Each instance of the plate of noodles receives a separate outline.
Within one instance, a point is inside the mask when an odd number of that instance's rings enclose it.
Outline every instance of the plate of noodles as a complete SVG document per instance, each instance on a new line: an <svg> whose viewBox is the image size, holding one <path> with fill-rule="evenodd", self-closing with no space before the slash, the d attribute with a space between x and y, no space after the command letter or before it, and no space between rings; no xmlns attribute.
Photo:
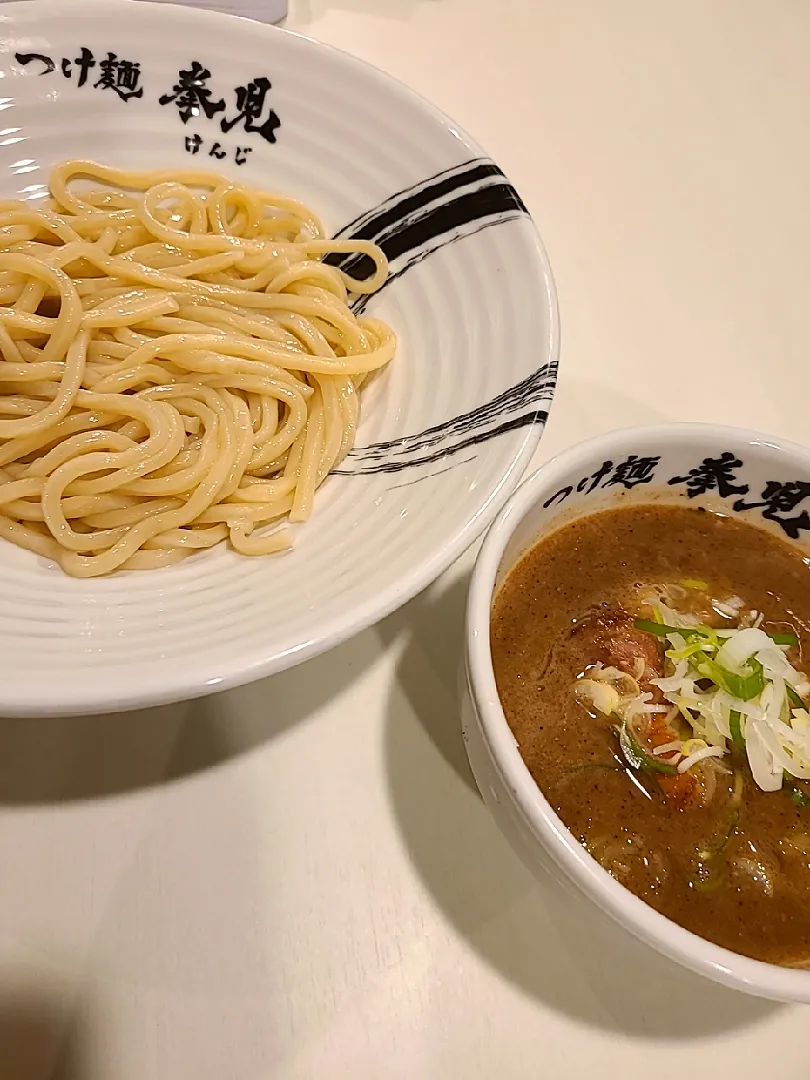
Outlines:
<svg viewBox="0 0 810 1080"><path fill-rule="evenodd" d="M448 119L405 87L357 60L297 35L226 15L162 4L30 0L0 6L0 715L67 714L143 706L204 694L277 672L322 651L387 614L427 585L481 533L516 486L542 432L555 385L559 334L553 278L537 231L518 193L494 162Z"/></svg>

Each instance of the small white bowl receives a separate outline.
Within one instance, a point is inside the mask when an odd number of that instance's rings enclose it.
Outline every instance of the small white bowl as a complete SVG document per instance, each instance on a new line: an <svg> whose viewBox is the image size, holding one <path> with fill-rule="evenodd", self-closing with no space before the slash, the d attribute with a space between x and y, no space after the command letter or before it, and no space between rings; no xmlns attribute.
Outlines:
<svg viewBox="0 0 810 1080"><path fill-rule="evenodd" d="M810 1002L810 971L787 969L746 958L702 939L658 913L612 878L567 830L531 777L508 725L497 694L490 649L490 611L494 591L510 568L538 539L568 521L618 503L681 502L737 515L792 539L810 554L810 494L810 452L803 447L743 430L710 425L679 424L617 431L577 446L554 459L524 482L492 525L479 554L469 590L466 633L466 677L462 679L463 728L470 762L483 798L502 831L530 868L540 876L548 872L642 941L687 968L733 988L772 1000Z"/></svg>

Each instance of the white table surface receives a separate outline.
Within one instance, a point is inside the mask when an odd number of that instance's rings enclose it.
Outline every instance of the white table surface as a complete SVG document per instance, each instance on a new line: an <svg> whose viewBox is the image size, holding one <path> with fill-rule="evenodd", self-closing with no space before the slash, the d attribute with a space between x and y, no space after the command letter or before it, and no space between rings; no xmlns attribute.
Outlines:
<svg viewBox="0 0 810 1080"><path fill-rule="evenodd" d="M810 1076L805 1010L749 1000L679 971L646 951L623 953L610 932L584 923L524 871L491 822L473 787L460 736L454 689L468 556L419 600L330 654L272 680L201 702L128 716L52 722L0 721L0 1077L4 1080L344 1080L481 1080L719 1076L797 1080ZM810 7L795 0L292 0L288 25L376 63L428 96L479 139L516 184L542 230L558 282L563 331L560 384L538 462L581 438L616 426L663 420L721 420L807 438L810 329Z"/></svg>

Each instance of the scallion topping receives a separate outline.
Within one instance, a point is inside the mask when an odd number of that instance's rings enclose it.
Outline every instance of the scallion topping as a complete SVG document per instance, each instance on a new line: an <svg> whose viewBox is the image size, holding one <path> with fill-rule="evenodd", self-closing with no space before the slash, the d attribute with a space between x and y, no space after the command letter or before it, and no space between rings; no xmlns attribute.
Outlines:
<svg viewBox="0 0 810 1080"><path fill-rule="evenodd" d="M729 722L730 734L732 742L737 749L741 750L745 750L745 741L741 731L741 715L739 711L735 710L731 710L729 714Z"/></svg>
<svg viewBox="0 0 810 1080"><path fill-rule="evenodd" d="M622 723L614 728L623 754L627 762L632 768L642 771L651 771L671 775L677 775L677 768L648 754L643 748L626 723Z"/></svg>
<svg viewBox="0 0 810 1080"><path fill-rule="evenodd" d="M799 789L790 777L787 777L785 785L789 798L797 805L805 809L810 808L810 796Z"/></svg>
<svg viewBox="0 0 810 1080"><path fill-rule="evenodd" d="M714 632L712 628L699 626L697 627L688 627L680 628L649 620L641 619L635 619L634 624L635 628L661 637L667 637L672 634L679 634L685 637L696 634L700 635L713 634Z"/></svg>
<svg viewBox="0 0 810 1080"><path fill-rule="evenodd" d="M791 703L798 708L805 709L805 703L793 686L786 682L785 687L787 695Z"/></svg>
<svg viewBox="0 0 810 1080"><path fill-rule="evenodd" d="M662 638L665 675L650 679L650 689L643 689L619 669L596 666L579 682L580 692L597 710L620 721L616 731L623 756L632 768L665 773L686 772L734 749L746 754L754 781L763 791L779 790L786 776L810 782L810 680L788 660L787 651L798 646L798 635L787 630L769 634L761 628L762 616L748 611L744 627L716 629L707 625L691 625L688 617L660 602L650 602L654 618L634 620L635 629ZM667 711L673 739L697 740L698 748L689 753L684 749L676 764L648 752L643 745L644 717ZM683 733L684 722L692 729L688 736Z"/></svg>

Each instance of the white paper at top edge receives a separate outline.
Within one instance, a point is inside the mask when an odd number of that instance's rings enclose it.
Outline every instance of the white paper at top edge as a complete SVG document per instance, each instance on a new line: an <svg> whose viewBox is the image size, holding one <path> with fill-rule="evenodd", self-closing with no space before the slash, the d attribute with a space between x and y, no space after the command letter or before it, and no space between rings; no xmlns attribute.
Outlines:
<svg viewBox="0 0 810 1080"><path fill-rule="evenodd" d="M165 2L178 3L184 6L217 11L253 19L257 21L268 23L278 23L286 17L288 8L287 0L153 0L153 2ZM9 0L0 0L1 4ZM77 6L82 0L76 0Z"/></svg>
<svg viewBox="0 0 810 1080"><path fill-rule="evenodd" d="M286 0L154 0L154 2L181 2L185 6L209 10L213 10L244 17L267 23L277 23L286 17L288 5Z"/></svg>

